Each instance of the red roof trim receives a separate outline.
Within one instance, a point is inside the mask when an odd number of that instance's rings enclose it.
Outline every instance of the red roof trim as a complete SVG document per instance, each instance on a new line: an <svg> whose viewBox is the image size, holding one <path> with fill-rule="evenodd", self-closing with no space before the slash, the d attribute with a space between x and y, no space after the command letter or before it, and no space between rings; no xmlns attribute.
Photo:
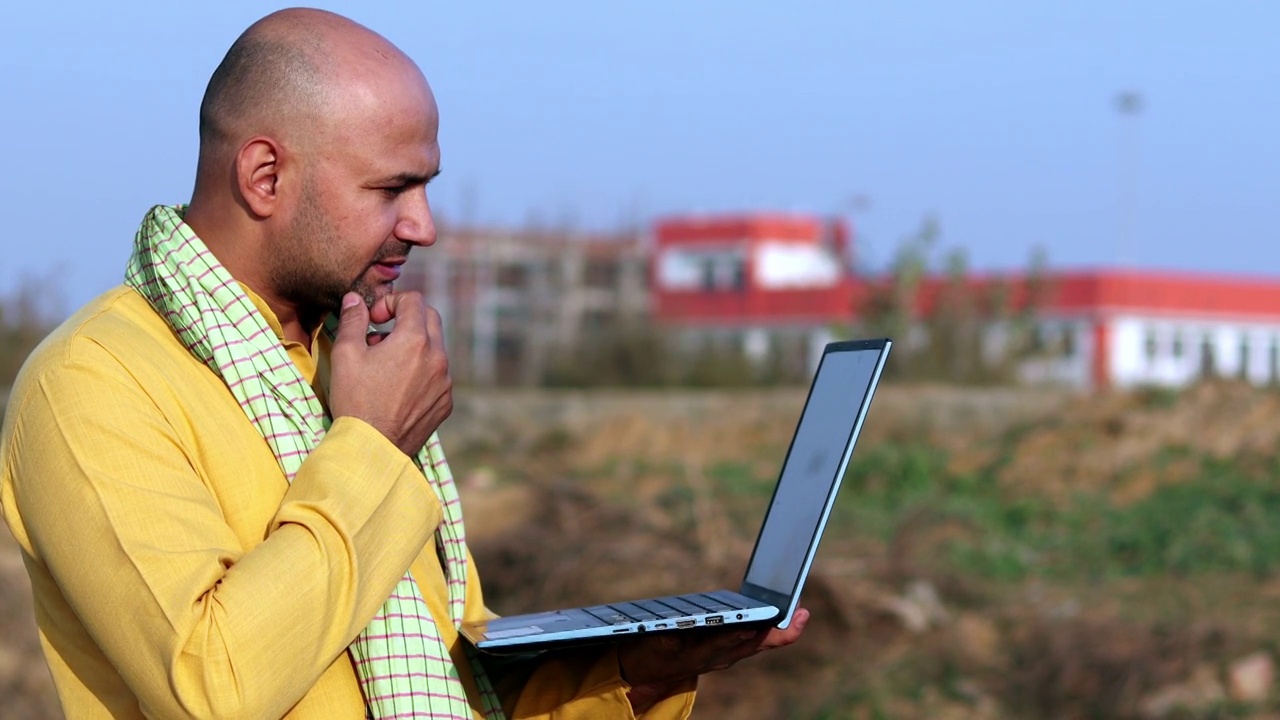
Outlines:
<svg viewBox="0 0 1280 720"><path fill-rule="evenodd" d="M1042 309L1049 312L1079 311L1095 313L1140 312L1238 317L1280 317L1280 281L1246 277L1124 271L1049 272L1044 276L1045 292ZM984 295L997 283L1005 283L1010 295L1010 305L1015 308L1024 307L1028 300L1027 274L974 276L966 281L970 288ZM930 276L921 284L917 311L928 314L949 285L950 279Z"/></svg>
<svg viewBox="0 0 1280 720"><path fill-rule="evenodd" d="M657 245L739 242L770 239L812 243L820 241L826 232L826 221L815 216L778 214L748 214L680 217L664 219L655 223L654 234Z"/></svg>

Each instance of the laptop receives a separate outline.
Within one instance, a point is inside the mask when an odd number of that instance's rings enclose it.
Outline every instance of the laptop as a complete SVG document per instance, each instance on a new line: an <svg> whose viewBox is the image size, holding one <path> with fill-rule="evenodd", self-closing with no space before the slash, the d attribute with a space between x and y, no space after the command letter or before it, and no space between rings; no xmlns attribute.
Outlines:
<svg viewBox="0 0 1280 720"><path fill-rule="evenodd" d="M560 646L596 642L642 633L667 632L744 623L772 623L782 629L789 625L892 344L889 338L836 342L826 345L740 587L736 590L722 589L510 616L463 624L461 632L477 649L496 654L533 652Z"/></svg>

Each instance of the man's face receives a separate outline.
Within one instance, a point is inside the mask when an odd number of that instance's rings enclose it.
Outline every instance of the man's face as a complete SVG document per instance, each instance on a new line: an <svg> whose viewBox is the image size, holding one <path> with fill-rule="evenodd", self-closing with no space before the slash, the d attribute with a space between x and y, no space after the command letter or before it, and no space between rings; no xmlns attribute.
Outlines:
<svg viewBox="0 0 1280 720"><path fill-rule="evenodd" d="M275 256L273 272L280 294L297 304L300 309L319 313L336 311L345 292L355 290L370 304L390 292L413 245L431 245L437 237L426 193L426 184L439 171L440 153L437 139L438 117L430 92L423 84L419 93L400 91L389 97L369 97L355 110L333 119L333 125L315 133L319 140L306 156L297 203L283 236L282 251Z"/></svg>

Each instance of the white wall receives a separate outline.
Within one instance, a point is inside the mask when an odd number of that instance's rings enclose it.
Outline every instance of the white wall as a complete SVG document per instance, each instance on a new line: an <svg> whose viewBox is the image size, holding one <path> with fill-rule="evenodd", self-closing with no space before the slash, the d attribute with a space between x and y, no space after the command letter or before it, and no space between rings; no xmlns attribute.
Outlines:
<svg viewBox="0 0 1280 720"><path fill-rule="evenodd" d="M821 246L779 242L765 242L758 246L755 253L755 280L758 287L766 289L815 288L832 287L840 281L841 267L837 257Z"/></svg>
<svg viewBox="0 0 1280 720"><path fill-rule="evenodd" d="M1094 356L1094 337L1092 321L1080 318L1046 318L1040 322L1040 331L1047 345L1055 350L1044 355L1024 361L1019 368L1019 375L1023 382L1062 385L1084 389L1092 386L1092 360Z"/></svg>
<svg viewBox="0 0 1280 720"><path fill-rule="evenodd" d="M815 328L810 331L808 339L808 363L810 368L815 372L822 358L826 345L832 342L836 339L831 329L824 326Z"/></svg>
<svg viewBox="0 0 1280 720"><path fill-rule="evenodd" d="M1113 319L1111 370L1114 384L1121 387L1149 384L1177 386L1194 381L1201 373L1205 341L1211 350L1216 375L1235 378L1247 370L1247 379L1257 385L1273 381L1271 350L1273 344L1280 345L1280 322L1239 321L1184 317L1128 315ZM1241 343L1247 339L1247 366ZM1175 342L1180 339L1182 352L1175 353Z"/></svg>

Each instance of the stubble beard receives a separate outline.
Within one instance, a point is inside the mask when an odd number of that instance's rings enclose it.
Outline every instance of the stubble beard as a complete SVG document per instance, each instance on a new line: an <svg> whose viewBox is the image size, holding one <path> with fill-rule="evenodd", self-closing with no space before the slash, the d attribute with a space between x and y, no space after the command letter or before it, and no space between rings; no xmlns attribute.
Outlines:
<svg viewBox="0 0 1280 720"><path fill-rule="evenodd" d="M362 267L355 279L343 274L341 269L345 263L340 251L344 244L340 235L328 220L313 196L309 196L300 209L297 220L290 230L287 242L288 251L277 256L277 276L280 293L297 304L299 315L316 324L326 315L340 312L342 298L349 292L357 292L369 308L393 290L393 283L374 280L369 277L371 269L380 261L395 257L406 257L412 245L394 240L384 244L370 261Z"/></svg>
<svg viewBox="0 0 1280 720"><path fill-rule="evenodd" d="M280 294L294 303L304 324L313 327L327 314L335 312L340 308L343 295L355 284L340 277L335 270L341 263L337 255L338 239L332 228L324 219L313 199L308 197L289 231L281 252L275 258L277 284Z"/></svg>

